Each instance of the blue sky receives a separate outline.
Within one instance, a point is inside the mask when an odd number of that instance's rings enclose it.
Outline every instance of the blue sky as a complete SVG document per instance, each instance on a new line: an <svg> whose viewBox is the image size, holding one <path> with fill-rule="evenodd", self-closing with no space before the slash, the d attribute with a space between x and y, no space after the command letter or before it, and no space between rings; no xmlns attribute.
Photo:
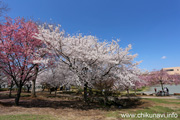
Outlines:
<svg viewBox="0 0 180 120"><path fill-rule="evenodd" d="M180 0L4 0L4 2L8 4L11 10L6 14L13 18L20 16L20 17L31 18L38 20L39 19L44 22L55 23L61 24L63 29L70 34L74 34L78 32L85 34L89 34L94 35L101 40L107 39L105 40L117 39L117 38L121 40L120 44L123 48L129 44L132 44L133 48L130 52L139 54L138 58L134 60L138 61L143 60L143 62L138 66L142 69L152 70L153 69L160 69L164 67L173 67L180 66Z"/></svg>

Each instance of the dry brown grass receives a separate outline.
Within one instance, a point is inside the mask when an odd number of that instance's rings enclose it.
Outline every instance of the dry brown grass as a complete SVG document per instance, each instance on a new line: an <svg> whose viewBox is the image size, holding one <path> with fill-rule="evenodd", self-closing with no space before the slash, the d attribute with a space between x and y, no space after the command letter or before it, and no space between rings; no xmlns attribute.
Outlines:
<svg viewBox="0 0 180 120"><path fill-rule="evenodd" d="M56 97L52 97L55 95L50 95L47 93L38 93L38 97L34 98L28 97L21 97L20 102L20 106L14 106L14 98L8 98L7 95L9 94L5 93L1 94L0 92L0 115L14 115L21 114L48 115L54 116L57 118L64 120L108 120L112 119L114 120L116 118L107 117L106 114L110 111L115 111L118 109L114 108L109 108L93 103L89 104L89 105L85 103L81 100L76 100L70 99L67 97L63 97L69 95L61 95ZM30 93L23 93L22 96L26 96Z"/></svg>
<svg viewBox="0 0 180 120"><path fill-rule="evenodd" d="M169 106L175 109L175 108L179 109L180 107L178 103L178 105L172 104L158 103L150 100L144 99L141 100L141 104L137 106L130 108L123 109L109 108L104 107L93 103L89 105L85 104L83 101L79 100L74 100L63 97L57 96L59 97L53 97L53 95L44 94L38 93L38 97L34 98L28 97L21 97L20 102L20 106L14 106L14 98L8 98L6 94L1 94L0 92L0 115L30 114L35 115L48 115L56 117L57 119L64 120L118 120L121 118L112 117L106 115L114 111L115 112L119 114L122 113L127 113L131 111L131 112L139 110L143 110L144 108L156 106L162 106L167 107ZM24 95L29 95L26 92Z"/></svg>

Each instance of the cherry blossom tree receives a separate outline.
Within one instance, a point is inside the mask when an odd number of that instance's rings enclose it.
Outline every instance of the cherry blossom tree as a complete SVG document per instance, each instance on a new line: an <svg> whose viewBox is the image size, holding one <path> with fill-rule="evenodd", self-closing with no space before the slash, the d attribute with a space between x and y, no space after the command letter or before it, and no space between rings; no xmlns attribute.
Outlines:
<svg viewBox="0 0 180 120"><path fill-rule="evenodd" d="M48 68L44 71L40 73L37 77L37 84L40 85L44 85L44 84L48 85L50 90L50 95L51 93L51 89L54 89L55 91L55 97L56 95L57 88L58 88L65 85L68 86L72 85L70 84L76 84L75 82L76 80L72 80L77 78L74 73L72 73L69 69L68 67L63 64L59 64L57 65L58 66L54 65ZM74 83L72 82L74 81Z"/></svg>
<svg viewBox="0 0 180 120"><path fill-rule="evenodd" d="M136 64L129 64L129 66L125 66L120 68L122 69L118 69L116 72L117 79L115 85L115 89L120 90L126 90L127 92L128 97L129 95L129 89L136 89L137 85L136 87L137 83L142 83L143 81L138 77L140 73L140 71L137 67L138 63L134 63Z"/></svg>
<svg viewBox="0 0 180 120"><path fill-rule="evenodd" d="M144 80L145 82L146 80L146 84L151 85L155 85L160 84L163 92L164 92L164 84L170 84L170 85L174 84L176 85L180 83L179 75L171 75L166 72L168 71L159 70L159 71L157 70L155 71L153 71L146 74L142 74L140 77L140 79Z"/></svg>
<svg viewBox="0 0 180 120"><path fill-rule="evenodd" d="M35 69L37 64L32 63L35 60L40 60L42 55L38 49L42 45L42 41L39 40L35 38L34 39L35 33L38 33L37 25L30 21L25 21L25 19L21 18L12 19L10 18L6 18L6 22L0 25L0 68L3 72L5 74L13 80L13 81L16 85L18 89L16 98L15 99L15 104L18 106L21 93L22 86L28 81L33 80L36 73Z"/></svg>
<svg viewBox="0 0 180 120"><path fill-rule="evenodd" d="M131 45L124 49L120 47L118 41L112 40L112 42L101 42L95 37L90 35L88 36L82 36L81 34L74 36L66 35L64 30L60 30L60 25L56 27L49 25L49 28L42 26L39 27L39 33L36 38L42 40L46 45L46 51L50 52L51 54L55 55L54 59L68 66L69 70L70 70L79 77L75 81L81 85L84 85L84 98L86 102L87 96L87 87L90 86L94 86L92 85L98 81L106 82L105 81L107 80L116 78L115 77L115 71L125 66L131 66L133 63L134 58L138 55L131 55L129 51L130 49L131 51Z"/></svg>
<svg viewBox="0 0 180 120"><path fill-rule="evenodd" d="M29 93L32 86L31 81L27 81L24 86L25 88L25 90L26 88L28 93Z"/></svg>

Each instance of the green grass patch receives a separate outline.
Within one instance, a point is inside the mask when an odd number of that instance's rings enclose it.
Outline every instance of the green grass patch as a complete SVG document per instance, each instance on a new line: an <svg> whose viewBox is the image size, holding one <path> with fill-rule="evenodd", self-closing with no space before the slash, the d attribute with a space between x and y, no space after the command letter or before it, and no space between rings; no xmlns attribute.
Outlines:
<svg viewBox="0 0 180 120"><path fill-rule="evenodd" d="M128 110L124 112L123 112L124 114L132 115L136 115L141 114L141 113L145 115L146 114L151 114L149 115L157 114L161 114L161 115L165 114L165 115L173 113L173 112L179 114L177 115L180 116L180 111L174 110L168 107L156 106L152 107L148 107L141 110L131 111L133 110ZM163 119L168 120L172 120L176 119L177 118L167 118L163 117L161 118L151 118L145 117L139 118L133 117L135 118L131 117L125 117L125 118L121 116L121 114L122 116L122 112L119 111L111 111L107 113L106 116L107 117L122 119L126 119L137 120L142 120L140 119L147 120L158 120ZM177 120L178 119L180 118L178 116Z"/></svg>
<svg viewBox="0 0 180 120"><path fill-rule="evenodd" d="M159 103L174 104L180 104L180 99L162 99L150 98L146 98L146 100L148 100Z"/></svg>
<svg viewBox="0 0 180 120"><path fill-rule="evenodd" d="M146 112L150 114L157 113L165 113L172 112L176 112L176 111L168 107L156 106L152 106L154 107L149 107L142 110L138 110L134 113L142 113Z"/></svg>
<svg viewBox="0 0 180 120"><path fill-rule="evenodd" d="M139 92L146 91L150 89L150 87L141 87L143 88L139 88L135 91Z"/></svg>
<svg viewBox="0 0 180 120"><path fill-rule="evenodd" d="M58 119L48 115L38 115L24 114L20 114L18 115L2 115L0 116L0 120L58 120Z"/></svg>
<svg viewBox="0 0 180 120"><path fill-rule="evenodd" d="M179 116L180 116L180 112L171 108L167 107L157 106L152 106L154 107L150 107L140 110L138 110L134 112L130 111L131 114L142 114L140 113L145 114L146 114L146 113L151 115L156 114L161 114L161 115L165 114L165 115L173 113L177 113L178 115ZM161 117L163 118L144 118L142 119L145 120L158 120L162 119L165 120L163 119L168 120L172 120L179 119L179 117L177 118L171 117L173 118L169 117L170 118ZM141 119L143 118L132 118L130 119L137 120Z"/></svg>
<svg viewBox="0 0 180 120"><path fill-rule="evenodd" d="M106 115L106 117L110 117L119 118L120 116L119 117L120 113L117 111L110 111L112 112L108 112Z"/></svg>
<svg viewBox="0 0 180 120"><path fill-rule="evenodd" d="M157 106L153 106L137 109L122 109L115 111L109 111L106 115L106 117L121 119L136 120L142 120L140 119L147 120L162 120L160 119L167 120L176 120L180 119L180 105L179 107L180 100L178 99L154 99L156 98L151 99L147 98L149 99L144 99L146 100L153 101L155 103L164 103L168 105L163 106L159 105ZM145 115L146 114L150 114L148 115L153 116L154 114L158 115L157 114L165 115L165 117L161 116L161 118L150 118L146 117L142 118L132 117L122 117L122 113L129 115L136 115L141 114L141 113ZM174 113L178 114L178 118L174 118L172 117L173 118L168 117L170 118L165 118L168 114L172 114L170 113ZM178 106L174 108L175 107L169 107L168 104L173 104Z"/></svg>

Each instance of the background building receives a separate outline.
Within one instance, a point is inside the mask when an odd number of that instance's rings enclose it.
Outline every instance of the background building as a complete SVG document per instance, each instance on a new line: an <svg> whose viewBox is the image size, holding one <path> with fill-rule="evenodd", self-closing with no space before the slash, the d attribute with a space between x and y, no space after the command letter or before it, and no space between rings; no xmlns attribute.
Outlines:
<svg viewBox="0 0 180 120"><path fill-rule="evenodd" d="M176 74L180 74L180 67L171 67L169 68L163 68L163 71L167 71L167 73L171 75Z"/></svg>

